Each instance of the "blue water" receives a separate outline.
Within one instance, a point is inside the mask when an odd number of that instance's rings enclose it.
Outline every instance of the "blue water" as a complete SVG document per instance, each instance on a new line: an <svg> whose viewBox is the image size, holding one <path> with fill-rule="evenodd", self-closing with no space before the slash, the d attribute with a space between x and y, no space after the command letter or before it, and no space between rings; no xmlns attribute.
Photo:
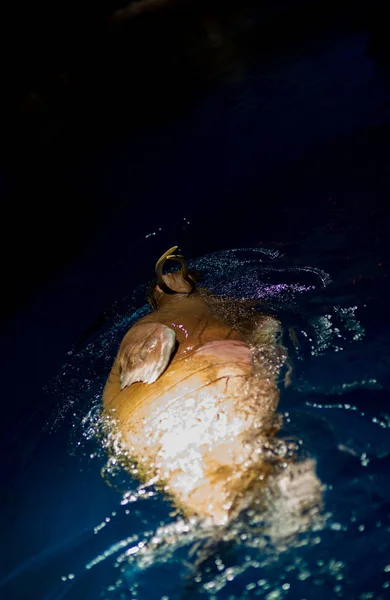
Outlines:
<svg viewBox="0 0 390 600"><path fill-rule="evenodd" d="M81 258L44 289L5 331L2 355L7 416L2 425L3 461L0 582L3 598L48 600L217 598L227 600L249 597L273 599L385 598L390 597L390 394L390 356L388 216L383 207L390 187L384 132L390 121L383 85L373 66L363 57L364 40L353 38L318 50L310 62L297 60L267 78L249 72L245 86L216 90L188 115L119 149L85 169L85 178L93 180L98 202L107 203L107 220ZM146 312L145 292L155 259L174 242L205 274L205 283L217 293L256 298L280 316L286 328L295 327L300 347L289 346L295 368L291 387L281 393L280 413L284 415L283 435L301 440L305 453L316 460L316 471L324 485L324 506L316 524L284 543L275 546L258 534L210 545L212 534L189 530L174 507L151 486L145 489L109 457L100 430L99 408L102 389L121 337L134 320ZM115 214L109 207L110 194L125 198L129 193L137 200ZM303 67L315 80L311 94L299 87ZM205 550L206 559L197 566L193 545ZM149 208L149 198L160 198L157 208ZM156 535L162 539L161 546L152 545Z"/></svg>
<svg viewBox="0 0 390 600"><path fill-rule="evenodd" d="M216 546L199 568L191 552L195 543L206 544L213 536L184 532L182 520L167 500L151 486L144 489L119 466L112 463L99 434L101 389L120 340L131 323L150 309L143 303L144 285L113 307L105 322L68 353L58 376L49 382L45 393L55 398L55 408L44 422L32 454L21 467L9 493L8 516L12 522L12 536L3 541L7 549L3 579L7 598L196 598L200 597L235 598L258 596L266 598L386 597L390 578L390 485L388 481L390 419L388 353L390 334L381 313L388 286L386 276L370 282L369 294L350 291L347 281L337 284L321 269L299 264L298 251L259 247L251 250L221 251L192 261L193 266L202 268L207 286L218 293L258 298L264 306L280 313L286 326L294 326L302 343L293 356L295 367L292 388L282 393L280 409L285 421L282 434L302 440L307 455L317 460L317 473L325 486L321 520L281 546L260 545L261 533L252 540L238 539ZM144 552L156 534L163 538L162 548ZM28 422L23 434L29 440ZM321 230L312 236L321 239Z"/></svg>

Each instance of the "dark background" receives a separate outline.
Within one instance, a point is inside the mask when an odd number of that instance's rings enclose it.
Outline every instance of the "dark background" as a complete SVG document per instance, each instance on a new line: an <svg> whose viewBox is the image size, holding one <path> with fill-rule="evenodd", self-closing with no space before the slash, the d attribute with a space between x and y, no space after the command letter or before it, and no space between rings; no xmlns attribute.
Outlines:
<svg viewBox="0 0 390 600"><path fill-rule="evenodd" d="M390 54L385 1L202 1L178 0L131 4L127 13L119 3L20 3L7 8L3 13L1 176L2 267L1 322L5 410L3 446L9 454L8 437L21 441L21 433L37 410L43 415L50 410L40 388L59 370L65 352L102 323L109 305L140 281L150 277L155 259L169 246L178 242L188 257L236 245L295 243L320 227L329 235L340 227L363 226L350 242L379 254L388 243L390 92L389 66ZM163 233L146 240L145 235L162 227ZM325 243L338 252L334 235ZM315 255L306 258L315 267Z"/></svg>
<svg viewBox="0 0 390 600"><path fill-rule="evenodd" d="M2 173L2 271L6 289L2 296L2 319L7 320L15 309L24 304L36 289L82 252L91 240L97 227L113 214L130 205L139 219L148 220L136 192L114 186L111 166L103 155L118 153L118 146L136 137L127 168L128 177L141 166L149 165L148 175L152 177L160 152L145 147L145 138L154 127L168 126L161 138L162 146L170 136L169 124L179 117L187 115L208 94L226 84L231 93L220 97L215 110L221 114L231 100L232 87L245 96L245 78L252 67L267 74L289 68L294 61L309 62L319 46L360 33L364 53L376 66L378 78L385 77L388 91L389 38L384 2L376 1L239 1L166 0L150 3L150 10L117 14L123 3L105 1L98 7L92 2L69 2L57 6L52 3L17 3L6 11L2 20L4 47L3 55L1 163ZM314 86L319 94L331 91L331 114L326 110L323 127L313 132L311 144L322 142L323 130L330 125L334 139L342 132L343 94L341 87L350 85L364 66L355 60L352 72L347 70L332 82L332 65L328 65L327 80L316 81L315 69L304 69L292 75L300 80L300 97L289 97L287 106L301 103L302 130L310 127L310 119L305 123L305 113L310 112L310 97ZM260 131L262 149L279 136L280 159L286 159L284 131ZM274 107L265 100L261 109L275 114L283 112L284 89L279 90ZM149 198L150 206L157 212L165 193L162 189L160 198ZM379 143L386 145L388 138L383 126L378 128ZM194 160L193 141L186 149L188 161ZM219 163L224 148L220 145L214 160ZM340 57L334 55L334 68L343 57L340 46ZM289 200L281 195L279 201L283 204ZM264 203L261 207L262 214L269 209ZM361 102L358 88L355 103ZM245 145L245 132L239 143ZM176 179L182 178L178 167Z"/></svg>

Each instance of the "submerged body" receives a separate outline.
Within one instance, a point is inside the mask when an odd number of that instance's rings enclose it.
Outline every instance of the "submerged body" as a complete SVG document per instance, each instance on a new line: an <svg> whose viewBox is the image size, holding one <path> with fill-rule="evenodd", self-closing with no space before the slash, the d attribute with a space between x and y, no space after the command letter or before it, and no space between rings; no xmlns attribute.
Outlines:
<svg viewBox="0 0 390 600"><path fill-rule="evenodd" d="M253 338L256 344L254 352L240 331L217 316L199 290L194 291L190 279L180 279L181 273L163 275L154 292L155 311L137 322L128 332L122 342L103 394L104 410L113 418L121 435L122 444L137 463L142 477L158 481L186 514L205 518L216 524L225 524L250 489L254 491L263 485L269 471L269 465L264 457L264 441L275 432L271 424L279 399L278 378L285 359L285 352L278 340L281 326L278 320L268 315L257 315ZM163 285L174 289L176 293L166 293Z"/></svg>

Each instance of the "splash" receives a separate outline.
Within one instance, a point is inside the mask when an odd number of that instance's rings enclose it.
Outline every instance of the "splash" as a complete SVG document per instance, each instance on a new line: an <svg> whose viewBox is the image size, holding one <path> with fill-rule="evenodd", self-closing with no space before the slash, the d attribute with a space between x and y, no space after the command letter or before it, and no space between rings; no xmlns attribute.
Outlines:
<svg viewBox="0 0 390 600"><path fill-rule="evenodd" d="M268 308L273 305L275 309L289 307L290 309L299 302L299 296L321 287L325 287L330 284L331 280L329 275L320 269L304 266L292 267L278 250L272 250L264 248L246 249L242 248L213 253L197 260L190 261L188 266L199 270L205 275L202 284L217 295L245 299L257 299L265 303Z"/></svg>
<svg viewBox="0 0 390 600"><path fill-rule="evenodd" d="M110 421L101 415L101 390L118 346L126 330L150 309L142 303L145 290L144 284L113 308L105 328L78 349L72 349L54 388L61 397L55 417L48 426L53 433L70 417L72 424L71 451L101 470L103 477L118 493L117 507L93 527L93 537L103 539L101 551L91 554L78 571L71 572L73 582L109 563L111 576L102 597L117 600L128 597L167 600L188 598L235 599L254 596L274 600L290 597L348 598L354 595L344 549L337 550L337 539L351 541L371 527L376 530L390 526L387 518L370 524L369 510L359 494L361 507L351 510L347 500L356 489L345 487L348 518L341 519L338 505L332 505L332 481L321 490L327 500L324 508L307 504L307 489L312 489L313 457L308 456L301 438L278 439L267 448L269 460L277 460L280 467L260 510L245 506L229 527L218 530L196 519L184 519L162 494L155 478L139 483L137 465L131 463L123 449L120 436L114 434ZM316 314L301 307L313 292L320 293L330 282L329 275L318 269L289 266L286 258L276 251L256 248L219 252L190 262L190 267L203 271L203 284L216 295L228 298L253 298L261 302L261 308L300 316L299 327L291 345L298 374L293 381L292 391L301 395L301 402L309 411L346 414L369 421L380 431L385 431L390 422L385 414L368 414L350 402L329 403L312 398L313 393L344 394L363 387L380 389L380 380L364 374L350 381L345 380L345 372L325 383L322 375L315 378L316 363L351 355L355 348L362 347L365 331L358 318L359 309L355 306L329 306L329 299L316 306ZM386 459L385 449L362 450L354 440L340 438L336 447L342 456L354 461L369 475L380 456ZM299 459L297 469L288 479L294 484L288 486L283 465L292 454ZM384 598L374 585L366 589L366 597ZM385 593L390 578L383 564L381 586ZM294 423L294 411L283 415L286 430ZM112 534L114 541L106 543L103 536L119 528L125 535ZM69 573L64 573L64 584L69 585Z"/></svg>

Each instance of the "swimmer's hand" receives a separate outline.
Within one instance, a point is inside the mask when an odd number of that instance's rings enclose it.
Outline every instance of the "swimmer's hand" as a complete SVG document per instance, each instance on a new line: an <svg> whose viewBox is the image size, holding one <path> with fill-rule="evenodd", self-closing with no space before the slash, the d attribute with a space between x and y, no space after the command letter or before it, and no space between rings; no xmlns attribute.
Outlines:
<svg viewBox="0 0 390 600"><path fill-rule="evenodd" d="M128 331L121 344L118 355L120 371L121 390L136 382L141 382L149 384L153 383L157 380L167 367L176 343L176 335L174 331L167 326L160 323L140 323L135 325Z"/></svg>

